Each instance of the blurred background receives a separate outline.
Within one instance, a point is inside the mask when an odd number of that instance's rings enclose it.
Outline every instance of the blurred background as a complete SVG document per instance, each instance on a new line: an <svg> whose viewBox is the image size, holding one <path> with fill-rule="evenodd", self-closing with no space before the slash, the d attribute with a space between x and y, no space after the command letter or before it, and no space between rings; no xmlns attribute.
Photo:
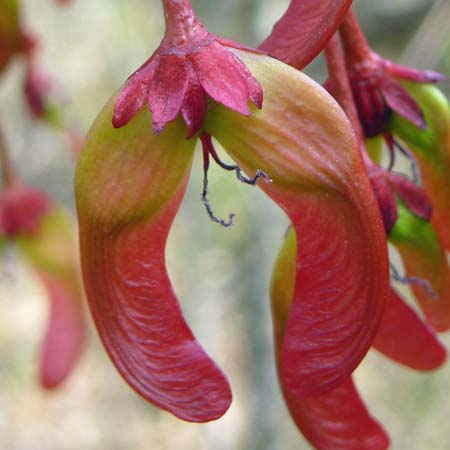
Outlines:
<svg viewBox="0 0 450 450"><path fill-rule="evenodd" d="M37 382L37 353L47 317L47 301L44 290L13 248L0 259L0 450L297 450L310 448L293 425L283 403L277 381L273 359L272 333L268 293L272 266L280 246L287 221L282 212L256 189L239 184L231 174L212 168L210 175L210 198L217 214L225 217L231 211L237 214L235 226L227 230L209 221L201 203L201 159L196 158L188 191L171 233L167 254L171 277L189 323L204 346L229 377L235 398L228 413L217 422L200 425L185 423L147 404L126 385L109 361L90 322L88 346L72 376L57 391L42 391ZM157 46L163 34L163 17L159 0L75 0L63 8L48 0L22 0L22 19L25 27L40 37L39 58L42 67L50 74L64 106L65 121L83 136L106 101ZM394 450L450 449L450 365L429 374L416 373L395 364L371 351L356 373L357 384L373 415L383 423L391 436ZM65 134L30 116L22 96L23 59L17 56L0 79L0 121L18 171L29 184L40 186L74 213L72 185L75 159ZM416 67L434 69L450 75L450 0L355 0L355 9L373 47L385 56ZM210 30L254 47L261 41L286 8L289 0L229 0L225 1L193 0L193 5ZM324 67L320 57L306 71L317 80L324 81ZM449 82L441 85L449 93ZM442 336L450 348L450 337Z"/></svg>

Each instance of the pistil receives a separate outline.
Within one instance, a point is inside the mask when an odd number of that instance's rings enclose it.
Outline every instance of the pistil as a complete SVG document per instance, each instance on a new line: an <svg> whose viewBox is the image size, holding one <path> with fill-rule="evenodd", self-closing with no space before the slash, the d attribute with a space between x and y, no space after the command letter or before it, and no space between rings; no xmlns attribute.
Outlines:
<svg viewBox="0 0 450 450"><path fill-rule="evenodd" d="M203 170L204 174L203 181L202 201L209 217L213 221L225 227L233 226L235 214L230 212L228 220L218 218L214 213L208 198L208 173L210 162L210 156L223 169L229 171L234 171L238 180L245 184L256 185L257 181L261 178L267 183L273 182L265 172L257 170L254 177L250 178L244 175L241 168L237 165L227 164L220 159L214 147L211 136L206 133L202 133L200 137L203 153Z"/></svg>

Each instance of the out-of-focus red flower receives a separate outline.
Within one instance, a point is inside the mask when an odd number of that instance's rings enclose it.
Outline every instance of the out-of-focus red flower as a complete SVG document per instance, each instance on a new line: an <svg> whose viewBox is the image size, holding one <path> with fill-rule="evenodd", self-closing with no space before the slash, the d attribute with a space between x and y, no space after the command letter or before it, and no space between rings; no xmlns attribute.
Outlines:
<svg viewBox="0 0 450 450"><path fill-rule="evenodd" d="M36 63L36 54L38 46L38 39L32 34L23 30L20 21L20 2L16 0L3 0L0 5L0 72L6 67L12 57L16 54L21 53L25 55L27 67L25 74L24 88L24 92L27 103L32 114L37 118L46 120L53 125L58 127L62 126L60 112L51 99L53 87L49 77L44 72Z"/></svg>
<svg viewBox="0 0 450 450"><path fill-rule="evenodd" d="M62 108L60 104L62 95L57 90L49 75L44 72L39 66L34 56L27 59L27 68L23 85L23 89L29 110L34 118L45 121L50 125L58 129L65 129Z"/></svg>
<svg viewBox="0 0 450 450"><path fill-rule="evenodd" d="M29 110L34 118L44 121L49 125L65 133L69 145L75 157L78 155L82 145L83 138L77 130L67 125L64 115L64 109L63 104L66 100L63 93L47 73L40 67L35 54L33 54L26 60L27 66L23 86L23 90Z"/></svg>
<svg viewBox="0 0 450 450"><path fill-rule="evenodd" d="M0 191L0 235L2 231L7 242L16 244L33 268L45 287L50 302L48 324L41 350L39 372L41 384L47 388L56 387L65 380L72 370L78 359L84 344L85 337L81 287L78 276L78 262L72 224L63 210L57 206L42 192L16 181Z"/></svg>
<svg viewBox="0 0 450 450"><path fill-rule="evenodd" d="M51 208L51 203L48 198L36 189L27 187L20 183L18 183L6 189L0 191L0 203L1 207L0 222L0 226L8 237L13 238L17 235L23 233L32 235L37 233L39 221Z"/></svg>
<svg viewBox="0 0 450 450"><path fill-rule="evenodd" d="M27 68L24 85L24 91L28 106L32 114L37 118L43 118L47 112L46 98L51 87L51 82L49 78L43 74L43 72L38 69L35 64L30 61Z"/></svg>

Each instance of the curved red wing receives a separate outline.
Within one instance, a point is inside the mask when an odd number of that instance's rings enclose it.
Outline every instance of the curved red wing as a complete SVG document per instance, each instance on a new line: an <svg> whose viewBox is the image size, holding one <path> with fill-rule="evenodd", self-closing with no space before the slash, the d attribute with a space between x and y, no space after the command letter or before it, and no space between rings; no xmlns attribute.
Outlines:
<svg viewBox="0 0 450 450"><path fill-rule="evenodd" d="M268 57L237 52L264 88L265 104L262 111L253 111L250 117L243 120L240 116L215 104L206 121L206 131L215 137L250 175L258 169L265 171L273 181L269 184L259 183L260 187L282 207L288 215L296 231L297 242L296 280L294 298L287 322L280 358L281 376L286 387L297 395L317 395L331 390L348 378L369 348L375 336L388 291L388 280L386 240L377 205L367 178L351 128L343 112L329 95L319 86L297 71Z"/></svg>
<svg viewBox="0 0 450 450"><path fill-rule="evenodd" d="M445 362L447 353L445 348L440 342L434 330L419 317L410 306L407 305L392 287L373 347L388 357L399 363L417 370L432 370L438 367Z"/></svg>
<svg viewBox="0 0 450 450"><path fill-rule="evenodd" d="M91 130L79 159L76 177L77 206L80 226L80 243L83 274L88 301L100 336L113 362L129 384L142 396L156 405L185 420L200 422L216 419L226 411L231 401L230 388L223 374L197 342L184 319L166 271L164 253L167 235L184 193L195 143L185 139L186 129L179 120L167 126L159 136L152 135L150 114L143 109L123 128L113 129L111 122L114 98L102 112Z"/></svg>
<svg viewBox="0 0 450 450"><path fill-rule="evenodd" d="M388 447L389 440L381 426L371 417L364 404L358 394L350 377L341 384L329 392L316 396L306 396L296 395L285 386L282 378L280 382L287 405L294 421L299 429L315 448L321 450L382 450ZM296 272L296 259L297 249L295 233L291 228L287 235L276 262L272 277L271 294L272 312L274 325L275 345L278 367L280 373L279 363L282 352L282 345L286 328L286 323L293 298Z"/></svg>
<svg viewBox="0 0 450 450"><path fill-rule="evenodd" d="M318 396L297 398L285 393L286 401L294 421L304 435L317 450L386 450L389 446L389 438L381 426L370 414L359 396L351 378L350 378L328 393Z"/></svg>

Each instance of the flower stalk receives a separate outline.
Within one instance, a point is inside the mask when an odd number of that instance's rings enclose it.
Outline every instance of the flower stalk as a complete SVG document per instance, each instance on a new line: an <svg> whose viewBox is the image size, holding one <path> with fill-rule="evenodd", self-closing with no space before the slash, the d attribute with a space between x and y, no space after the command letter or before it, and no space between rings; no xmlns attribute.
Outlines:
<svg viewBox="0 0 450 450"><path fill-rule="evenodd" d="M366 167L370 167L374 164L367 152L364 139L364 134L353 97L351 87L344 60L344 56L336 34L328 43L325 48L324 53L329 75L328 84L333 96L338 102L346 114L352 126L354 132L358 141L364 163Z"/></svg>
<svg viewBox="0 0 450 450"><path fill-rule="evenodd" d="M194 42L203 34L206 39L211 35L205 28L201 21L197 17L194 12L190 0L163 0L162 3L164 12L165 24L166 28L164 37L167 46L171 51L179 47L189 46Z"/></svg>
<svg viewBox="0 0 450 450"><path fill-rule="evenodd" d="M349 65L353 65L356 66L365 64L370 56L372 52L356 17L351 9L349 9L339 29L340 36L345 47L345 57Z"/></svg>

